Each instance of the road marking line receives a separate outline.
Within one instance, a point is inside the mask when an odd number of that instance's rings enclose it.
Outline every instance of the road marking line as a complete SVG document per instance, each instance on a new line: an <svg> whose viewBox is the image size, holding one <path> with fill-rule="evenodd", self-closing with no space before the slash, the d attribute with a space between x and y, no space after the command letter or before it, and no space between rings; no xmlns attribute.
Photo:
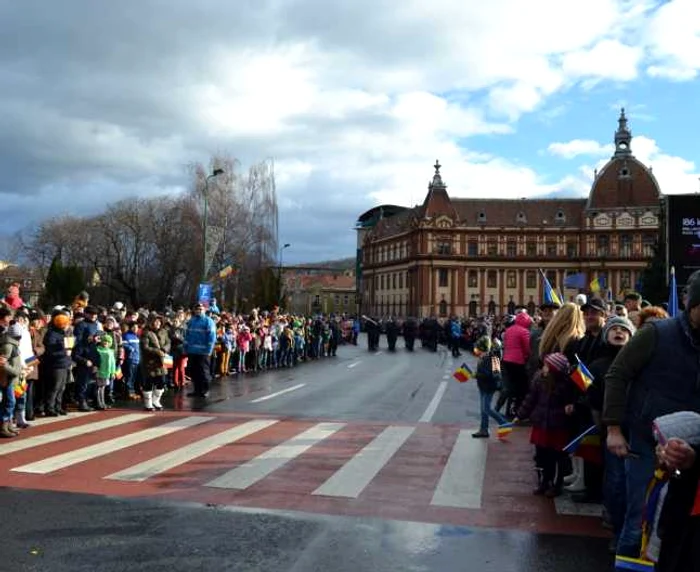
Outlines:
<svg viewBox="0 0 700 572"><path fill-rule="evenodd" d="M263 402L278 396L294 391L303 387L307 384L302 383L297 385L296 385L265 396L252 400L251 403L258 403Z"/></svg>
<svg viewBox="0 0 700 572"><path fill-rule="evenodd" d="M178 419L160 426L146 429L85 447L54 456L32 463L11 469L14 472L41 474L47 474L76 464L95 459L126 448L170 434L202 423L212 421L215 417L202 417L192 416Z"/></svg>
<svg viewBox="0 0 700 572"><path fill-rule="evenodd" d="M298 456L344 427L345 423L319 423L300 434L269 450L207 483L203 486L216 488L244 490L253 485Z"/></svg>
<svg viewBox="0 0 700 572"><path fill-rule="evenodd" d="M378 351L373 355L377 355L377 356L382 354L385 353L381 350L379 351Z"/></svg>
<svg viewBox="0 0 700 572"><path fill-rule="evenodd" d="M311 494L315 495L351 498L357 498L367 486L411 435L414 431L415 427L405 427L389 426L371 442L367 445L348 462L336 472L323 484Z"/></svg>
<svg viewBox="0 0 700 572"><path fill-rule="evenodd" d="M361 363L360 361L356 361L358 362L354 362L348 365L347 367L350 369L355 367Z"/></svg>
<svg viewBox="0 0 700 572"><path fill-rule="evenodd" d="M425 423L430 422L437 409L442 398L447 388L447 382L441 381L439 386L433 398L424 412L419 421Z"/></svg>
<svg viewBox="0 0 700 572"><path fill-rule="evenodd" d="M445 375L444 374L442 379L444 380L448 380L450 377L450 375L446 375L448 374Z"/></svg>
<svg viewBox="0 0 700 572"><path fill-rule="evenodd" d="M467 430L461 430L451 452L431 501L431 505L449 507L478 509L482 508L482 495L487 455L487 440L481 439L473 439Z"/></svg>
<svg viewBox="0 0 700 572"><path fill-rule="evenodd" d="M58 422L77 419L83 417L90 415L94 415L98 411L89 411L91 412L77 413L71 413L66 416L50 417L35 418L31 423L31 427L37 427L52 424Z"/></svg>
<svg viewBox="0 0 700 572"><path fill-rule="evenodd" d="M126 481L140 482L209 453L221 447L235 442L275 424L279 420L252 420L227 430L133 466L107 476L106 479Z"/></svg>
<svg viewBox="0 0 700 572"><path fill-rule="evenodd" d="M141 414L129 414L100 421L68 428L50 433L40 435L1 445L0 446L0 456L20 451L74 437L114 427L153 416L152 412Z"/></svg>

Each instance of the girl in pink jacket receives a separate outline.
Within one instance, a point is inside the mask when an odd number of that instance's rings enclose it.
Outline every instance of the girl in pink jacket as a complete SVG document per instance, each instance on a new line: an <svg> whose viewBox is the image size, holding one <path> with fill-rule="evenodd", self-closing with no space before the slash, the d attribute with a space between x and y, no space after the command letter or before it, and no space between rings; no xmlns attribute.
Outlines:
<svg viewBox="0 0 700 572"><path fill-rule="evenodd" d="M530 355L530 328L532 324L532 318L524 311L515 316L515 323L505 330L503 337L504 352L502 361L506 376L506 386L511 403L510 416L514 415L527 394L529 385L526 365Z"/></svg>

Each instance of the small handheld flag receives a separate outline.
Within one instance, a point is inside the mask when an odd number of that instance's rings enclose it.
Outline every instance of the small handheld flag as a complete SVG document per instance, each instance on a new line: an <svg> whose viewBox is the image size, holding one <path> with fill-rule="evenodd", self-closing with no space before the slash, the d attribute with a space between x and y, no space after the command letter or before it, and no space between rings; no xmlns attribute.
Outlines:
<svg viewBox="0 0 700 572"><path fill-rule="evenodd" d="M39 361L35 354L25 359L25 366L30 367L37 365Z"/></svg>
<svg viewBox="0 0 700 572"><path fill-rule="evenodd" d="M497 431L497 438L500 440L504 440L508 438L513 431L513 423L504 423L506 424L499 425Z"/></svg>
<svg viewBox="0 0 700 572"><path fill-rule="evenodd" d="M654 563L643 559L620 556L616 556L615 563L615 570L618 571L647 572L653 572L655 567Z"/></svg>
<svg viewBox="0 0 700 572"><path fill-rule="evenodd" d="M167 369L169 369L173 367L173 357L170 355L166 355L163 359L163 367Z"/></svg>
<svg viewBox="0 0 700 572"><path fill-rule="evenodd" d="M592 425L588 429L578 436L563 448L563 452L570 454L575 453L577 449L581 446L585 438L589 436L597 434L598 430L596 425Z"/></svg>
<svg viewBox="0 0 700 572"><path fill-rule="evenodd" d="M462 363L462 365L453 373L453 377L459 382L462 383L466 382L474 376L473 372L466 363Z"/></svg>
<svg viewBox="0 0 700 572"><path fill-rule="evenodd" d="M571 372L570 377L581 391L586 392L593 382L594 378L592 374L581 361L579 357L576 355L577 364Z"/></svg>

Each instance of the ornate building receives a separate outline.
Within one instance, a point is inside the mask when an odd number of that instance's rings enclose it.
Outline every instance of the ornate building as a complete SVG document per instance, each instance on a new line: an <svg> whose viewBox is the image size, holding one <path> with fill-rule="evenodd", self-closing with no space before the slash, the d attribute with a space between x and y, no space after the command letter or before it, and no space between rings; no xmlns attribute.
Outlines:
<svg viewBox="0 0 700 572"><path fill-rule="evenodd" d="M651 170L632 155L632 136L623 108L614 137L615 153L596 176L587 199L524 199L514 200L450 198L437 163L423 204L408 208L386 205L366 211L358 220L358 261L357 286L361 312L378 315L471 315L512 313L518 304L533 310L542 301L543 293L539 270L544 270L551 284L569 300L596 278L614 294L634 287L653 253L659 235L663 196ZM565 288L565 278L578 274L583 288Z"/></svg>

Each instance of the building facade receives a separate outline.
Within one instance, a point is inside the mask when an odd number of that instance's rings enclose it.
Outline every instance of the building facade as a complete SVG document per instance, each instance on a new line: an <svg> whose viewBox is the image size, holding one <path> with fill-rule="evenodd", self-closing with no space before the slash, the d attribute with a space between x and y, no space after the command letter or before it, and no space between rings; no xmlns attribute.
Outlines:
<svg viewBox="0 0 700 572"><path fill-rule="evenodd" d="M307 316L320 313L327 314L355 314L356 308L356 293L354 272L350 271L321 274L315 272L311 274L285 271L283 278L285 289L285 302L283 307L294 314Z"/></svg>
<svg viewBox="0 0 700 572"><path fill-rule="evenodd" d="M369 210L358 219L358 268L356 285L361 312L366 314L426 317L431 316L500 314L511 313L521 304L532 311L544 299L540 269L568 301L587 287L574 289L564 287L566 276L582 274L586 286L595 279L614 294L635 288L641 274L654 254L662 223L663 196L651 170L632 155L632 137L623 108L614 137L615 153L596 175L588 197L579 199L521 199L513 200L450 198L437 163L423 204L410 208L387 205Z"/></svg>

